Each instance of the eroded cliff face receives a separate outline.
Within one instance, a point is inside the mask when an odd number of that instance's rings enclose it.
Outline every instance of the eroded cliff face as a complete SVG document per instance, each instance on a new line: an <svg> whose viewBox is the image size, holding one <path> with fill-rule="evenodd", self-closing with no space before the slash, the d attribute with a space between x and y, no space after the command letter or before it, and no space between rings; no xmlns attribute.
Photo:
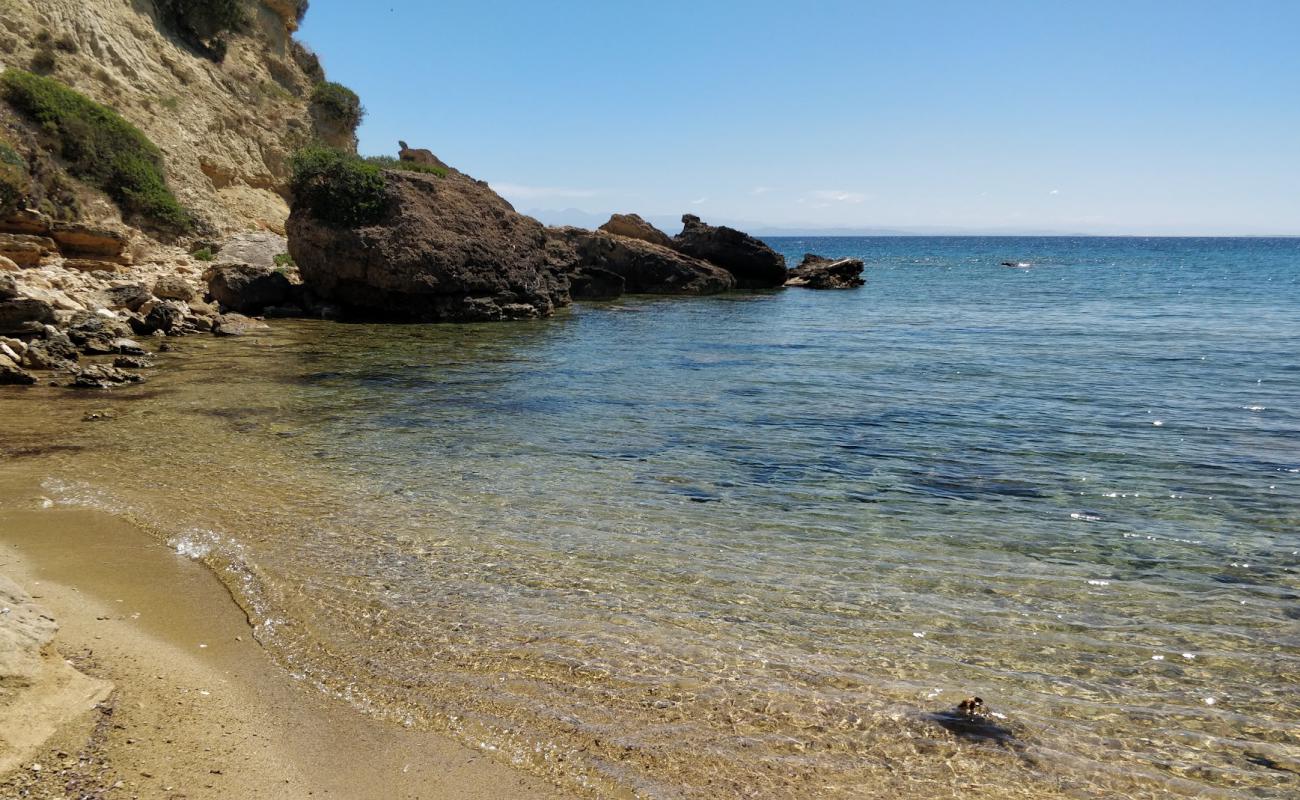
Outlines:
<svg viewBox="0 0 1300 800"><path fill-rule="evenodd" d="M282 232L289 212L286 196L291 153L314 136L308 98L314 85L324 78L314 57L292 40L300 3L295 0L248 2L249 20L243 31L228 37L228 52L219 64L184 43L161 22L152 0L0 0L0 67L40 70L96 101L110 107L143 131L165 154L167 178L178 199L219 235L259 227ZM95 224L116 222L116 209L110 202L85 203L82 214ZM6 104L0 102L0 125L15 131L25 124Z"/></svg>

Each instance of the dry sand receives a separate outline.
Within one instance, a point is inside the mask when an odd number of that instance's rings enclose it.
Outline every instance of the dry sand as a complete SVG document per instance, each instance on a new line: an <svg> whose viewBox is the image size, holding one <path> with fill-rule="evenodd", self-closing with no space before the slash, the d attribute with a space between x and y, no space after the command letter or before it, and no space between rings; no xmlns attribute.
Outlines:
<svg viewBox="0 0 1300 800"><path fill-rule="evenodd" d="M15 581L59 622L53 665L66 658L91 680L70 683L72 694L57 697L36 686L37 695L59 704L59 712L17 711L29 745L50 733L40 723L64 722L43 744L27 749L20 764L0 780L0 798L291 798L519 800L562 797L561 791L438 734L411 730L371 719L296 682L272 662L253 639L246 618L214 575L202 566L177 555L141 531L110 515L82 509L0 511L0 572ZM71 722L60 716L73 707Z"/></svg>

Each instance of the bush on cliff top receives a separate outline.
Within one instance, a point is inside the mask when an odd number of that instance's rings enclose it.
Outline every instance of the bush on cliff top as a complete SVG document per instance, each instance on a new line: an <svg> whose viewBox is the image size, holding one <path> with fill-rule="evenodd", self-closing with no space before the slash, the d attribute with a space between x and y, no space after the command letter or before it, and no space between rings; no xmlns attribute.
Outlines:
<svg viewBox="0 0 1300 800"><path fill-rule="evenodd" d="M354 132L364 117L365 111L357 94L341 84L333 82L323 82L316 85L310 98L313 109L322 117L341 128Z"/></svg>
<svg viewBox="0 0 1300 800"><path fill-rule="evenodd" d="M193 227L193 218L178 202L166 184L161 152L144 134L110 109L94 102L56 80L9 68L0 77L0 91L15 108L32 120L54 139L72 174L99 187L115 200L126 214L138 216L166 230L179 233Z"/></svg>
<svg viewBox="0 0 1300 800"><path fill-rule="evenodd" d="M371 156L363 158L366 162L384 169L392 169L434 175L445 178L448 172L445 168L436 165L400 160L391 156Z"/></svg>
<svg viewBox="0 0 1300 800"><path fill-rule="evenodd" d="M312 146L298 151L293 157L291 187L295 205L305 208L314 216L328 223L344 227L357 227L375 223L382 217L388 206L387 184L380 168L359 158L328 147Z"/></svg>

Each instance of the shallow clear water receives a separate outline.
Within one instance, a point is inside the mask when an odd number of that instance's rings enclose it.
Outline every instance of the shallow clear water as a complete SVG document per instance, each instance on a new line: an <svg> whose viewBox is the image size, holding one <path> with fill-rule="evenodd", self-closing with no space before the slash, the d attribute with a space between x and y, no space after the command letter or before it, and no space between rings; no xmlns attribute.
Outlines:
<svg viewBox="0 0 1300 800"><path fill-rule="evenodd" d="M704 797L1295 797L1300 779L1300 240L868 238L772 240L795 263L804 251L866 258L866 288L581 305L553 320L522 324L391 327L292 322L254 340L189 340L148 385L106 396L0 392L7 469L39 475L48 498L127 513L183 551L218 567L259 624L259 638L301 678L403 723L445 728L516 763L607 796ZM925 716L978 693L1001 715L1001 739L965 740ZM113 420L82 424L81 415L103 408Z"/></svg>

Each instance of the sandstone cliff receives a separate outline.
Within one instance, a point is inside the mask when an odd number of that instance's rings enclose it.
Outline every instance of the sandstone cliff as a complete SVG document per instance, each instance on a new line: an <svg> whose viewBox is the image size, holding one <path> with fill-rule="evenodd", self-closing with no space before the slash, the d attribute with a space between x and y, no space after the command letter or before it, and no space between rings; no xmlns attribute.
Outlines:
<svg viewBox="0 0 1300 800"><path fill-rule="evenodd" d="M117 112L140 129L163 151L168 181L179 200L216 234L259 228L282 231L289 212L286 194L292 150L316 136L310 106L311 89L324 78L314 57L291 37L303 4L297 0L248 2L248 20L241 31L228 36L228 51L219 63L183 41L148 0L0 0L0 69L12 67L43 72ZM96 223L119 222L115 205L92 194L82 206L84 220ZM33 135L29 125L0 102L0 135L21 141Z"/></svg>

